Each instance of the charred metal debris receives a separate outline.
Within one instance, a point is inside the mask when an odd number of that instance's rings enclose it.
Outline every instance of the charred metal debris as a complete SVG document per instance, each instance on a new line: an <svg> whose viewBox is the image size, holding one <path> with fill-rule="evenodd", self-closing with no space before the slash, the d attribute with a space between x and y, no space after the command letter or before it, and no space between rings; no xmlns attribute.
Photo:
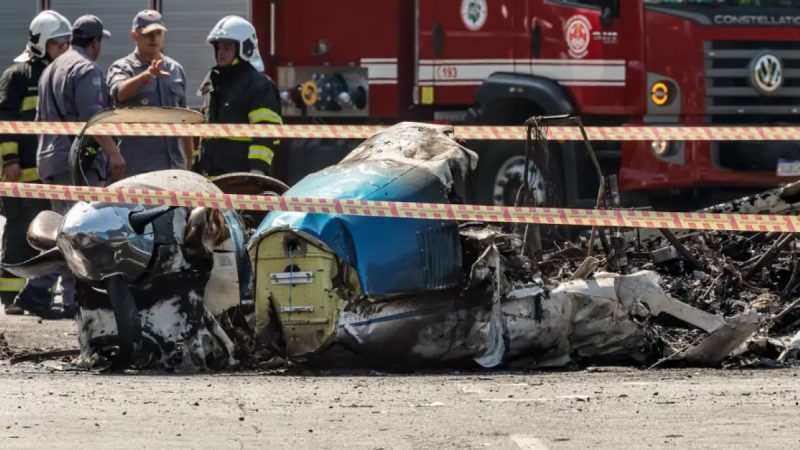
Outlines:
<svg viewBox="0 0 800 450"><path fill-rule="evenodd" d="M698 310L727 320L718 336L673 316L655 313L648 319L650 330L660 343L664 357L652 365L689 364L735 366L778 366L792 360L800 349L800 256L797 235L790 233L758 232L695 231L675 232L665 229L594 229L573 240L557 243L536 257L541 277L555 284L608 271L625 274L651 270L660 277L658 284L666 294ZM787 215L800 213L800 181L788 185L706 208L702 212ZM620 208L614 179L603 177L597 166L600 181L598 208ZM536 143L541 147L546 135L540 128L553 118L532 118L527 124L539 137ZM706 341L703 358L698 360L696 351ZM713 349L717 354L710 358L707 352ZM586 150L593 154L589 141Z"/></svg>
<svg viewBox="0 0 800 450"><path fill-rule="evenodd" d="M559 367L609 363L653 367L669 365L776 365L790 358L788 335L800 326L793 296L800 286L793 236L733 233L672 233L666 230L591 229L575 240L556 240L560 230L539 226L512 227L489 224L380 219L297 213L272 213L262 223L248 247L256 273L269 273L256 276L256 338L286 360L303 365L332 366L427 367L475 364L484 367ZM304 179L285 195L431 202L458 200L468 170L474 167L474 154L452 139L450 129L419 124L400 124L364 142L339 164ZM546 126L573 124L584 130L577 116L535 117L527 121L526 166L547 167ZM763 212L791 213L797 187L791 186L736 203L768 206ZM605 177L596 163L599 184L596 208L619 208L615 177ZM517 205L536 206L537 198L526 179L517 196ZM597 161L587 138L587 152ZM306 267L324 267L313 274Z"/></svg>

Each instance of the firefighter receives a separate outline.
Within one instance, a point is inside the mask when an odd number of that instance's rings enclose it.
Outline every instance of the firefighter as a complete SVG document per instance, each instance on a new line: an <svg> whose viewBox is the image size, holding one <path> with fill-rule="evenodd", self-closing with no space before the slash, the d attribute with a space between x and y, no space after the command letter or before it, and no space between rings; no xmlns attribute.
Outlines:
<svg viewBox="0 0 800 450"><path fill-rule="evenodd" d="M183 67L175 60L161 53L164 43L166 29L161 13L153 10L143 10L136 14L133 20L131 36L136 43L136 50L113 63L109 69L107 79L115 107L152 106L186 107L186 77ZM193 138L157 137L126 137L118 144L126 162L126 174L130 176L155 170L170 169L186 169L193 157L194 149Z"/></svg>
<svg viewBox="0 0 800 450"><path fill-rule="evenodd" d="M207 75L198 92L204 99L204 111L208 123L282 124L280 99L276 85L263 71L263 63L259 55L256 31L252 24L239 16L226 16L215 25L208 36L207 42L213 45L216 64ZM208 176L241 171L269 174L279 140L268 138L254 138L233 137L225 139L202 139L196 171Z"/></svg>
<svg viewBox="0 0 800 450"><path fill-rule="evenodd" d="M36 15L29 27L29 39L25 49L3 73L0 79L0 120L34 121L36 112L39 79L48 64L68 50L72 26L67 19L55 11L49 10ZM50 201L37 199L21 199L8 197L2 199L2 212L6 219L2 242L2 262L8 264L23 262L39 253L27 243L26 234L29 224L40 211L49 209ZM0 275L0 296L6 314L13 315L23 314L25 310L48 319L62 317L62 312L51 307L52 297L50 292L55 280L51 277L24 280L4 271ZM2 177L4 181L27 183L39 183L40 179L36 167L37 136L33 135L0 135L0 151L3 163Z"/></svg>
<svg viewBox="0 0 800 450"><path fill-rule="evenodd" d="M41 76L37 110L37 121L86 121L96 113L111 106L108 89L105 82L104 72L96 62L101 52L103 40L111 37L97 16L85 15L75 20L72 26L70 49L47 67ZM82 148L81 166L85 181L92 185L101 185L107 178L121 179L125 172L125 162L113 138L109 136L95 136ZM69 185L73 182L68 163L72 137L64 135L40 135L37 150L37 166L42 182L49 184ZM76 309L74 300L75 278L68 269L58 271L62 278L62 296L65 308ZM69 210L71 203L63 200L51 200L52 209L63 214ZM99 151L98 146L104 150Z"/></svg>

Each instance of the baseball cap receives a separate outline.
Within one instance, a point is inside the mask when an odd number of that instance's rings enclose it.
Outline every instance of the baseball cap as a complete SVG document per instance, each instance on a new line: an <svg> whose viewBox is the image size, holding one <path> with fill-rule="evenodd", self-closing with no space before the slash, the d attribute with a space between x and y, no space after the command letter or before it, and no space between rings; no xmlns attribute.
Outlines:
<svg viewBox="0 0 800 450"><path fill-rule="evenodd" d="M158 11L152 10L142 10L133 18L132 31L137 31L143 34L147 34L156 30L168 31L164 24L162 15Z"/></svg>
<svg viewBox="0 0 800 450"><path fill-rule="evenodd" d="M72 33L73 37L84 38L86 39L100 37L107 39L111 37L110 32L104 29L102 21L97 17L93 15L84 15L75 20L72 27Z"/></svg>

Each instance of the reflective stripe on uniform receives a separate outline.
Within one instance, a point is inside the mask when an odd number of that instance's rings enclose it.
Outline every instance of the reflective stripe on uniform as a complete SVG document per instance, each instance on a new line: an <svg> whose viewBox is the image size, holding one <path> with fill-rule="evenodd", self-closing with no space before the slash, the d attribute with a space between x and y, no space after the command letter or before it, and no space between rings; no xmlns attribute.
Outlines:
<svg viewBox="0 0 800 450"><path fill-rule="evenodd" d="M22 169L20 178L17 182L26 182L39 181L40 179L37 168L29 168L25 169Z"/></svg>
<svg viewBox="0 0 800 450"><path fill-rule="evenodd" d="M274 153L269 147L261 145L251 145L249 148L248 158L263 161L269 165L271 165L274 157Z"/></svg>
<svg viewBox="0 0 800 450"><path fill-rule="evenodd" d="M32 182L39 181L40 179L37 168L27 168L27 169L21 169L20 178L16 181L21 183L28 182ZM0 177L0 181L7 181L4 175Z"/></svg>
<svg viewBox="0 0 800 450"><path fill-rule="evenodd" d="M274 111L268 108L259 108L249 112L248 117L251 124L255 124L265 122L277 124L282 124L283 122L281 116Z"/></svg>
<svg viewBox="0 0 800 450"><path fill-rule="evenodd" d="M27 279L21 278L8 278L2 277L0 280L0 292L17 292L21 291L24 287Z"/></svg>
<svg viewBox="0 0 800 450"><path fill-rule="evenodd" d="M13 141L6 142L0 143L0 156L17 155L18 153L18 143Z"/></svg>
<svg viewBox="0 0 800 450"><path fill-rule="evenodd" d="M24 112L32 110L35 110L37 106L38 96L27 96L29 97L24 97L21 105L20 112Z"/></svg>
<svg viewBox="0 0 800 450"><path fill-rule="evenodd" d="M241 136L239 137L233 136L235 137L225 137L221 139L223 139L231 141L240 142L249 142L253 141L253 137L245 137Z"/></svg>

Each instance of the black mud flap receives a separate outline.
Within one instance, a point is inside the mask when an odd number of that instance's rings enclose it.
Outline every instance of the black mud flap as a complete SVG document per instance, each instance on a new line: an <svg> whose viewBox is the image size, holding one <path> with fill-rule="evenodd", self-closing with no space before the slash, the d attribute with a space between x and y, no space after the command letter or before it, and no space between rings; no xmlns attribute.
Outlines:
<svg viewBox="0 0 800 450"><path fill-rule="evenodd" d="M141 343L142 333L139 312L130 289L120 274L103 280L105 285L115 317L117 327L119 344L119 351L111 366L111 370L121 371L129 367L133 359L134 353Z"/></svg>

